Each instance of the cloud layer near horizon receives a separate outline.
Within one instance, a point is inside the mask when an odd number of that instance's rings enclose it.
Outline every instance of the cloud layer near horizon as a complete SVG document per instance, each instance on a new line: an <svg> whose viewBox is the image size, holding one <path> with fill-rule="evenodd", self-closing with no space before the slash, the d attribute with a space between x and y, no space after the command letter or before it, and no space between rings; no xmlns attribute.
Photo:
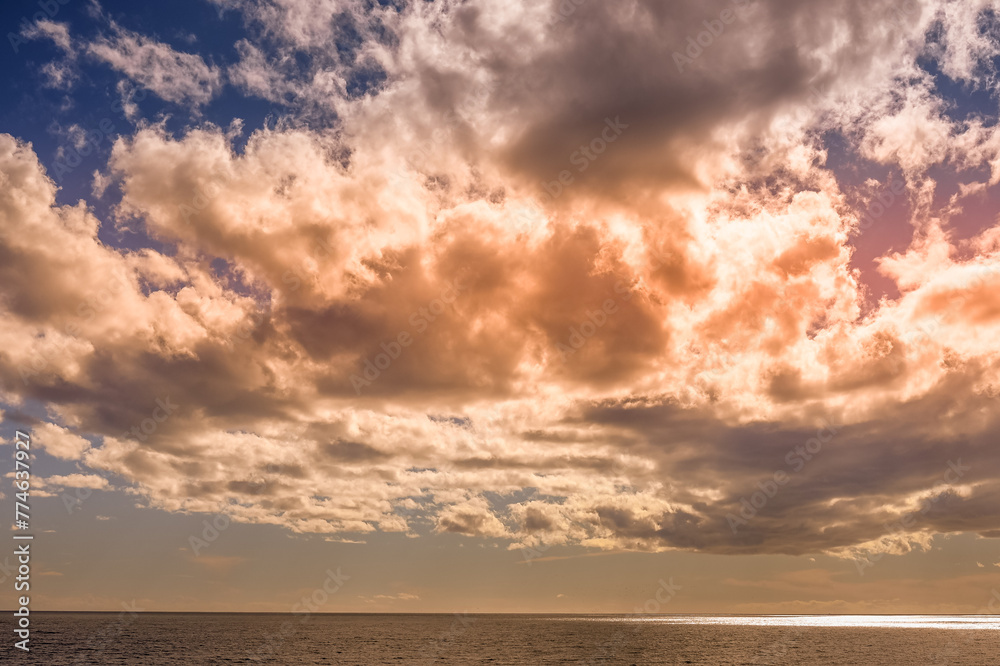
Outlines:
<svg viewBox="0 0 1000 666"><path fill-rule="evenodd" d="M225 511L239 521L283 525L296 532L452 532L522 545L576 544L605 549L691 549L721 553L906 552L942 532L1000 535L997 395L1000 391L1000 232L995 219L970 219L963 207L1000 182L1000 134L987 118L956 117L939 88L941 77L973 89L991 83L997 47L991 2L715 2L583 4L435 3L368 9L360 3L218 1L246 18L247 34L224 77L246 94L282 102L288 114L271 127L250 130L198 121L179 134L154 120L116 141L109 163L95 176L95 196L118 197L112 220L98 220L86 202L63 206L30 144L0 135L1 397L7 405L44 402L52 420L37 431L40 444L57 457L79 461L81 475L50 478L50 487L96 487L107 473L150 505L171 511ZM206 105L222 84L222 68L111 24L108 36L80 48L169 101ZM879 248L878 274L899 292L885 297L864 280L854 256L864 244ZM836 141L887 177L846 177L830 164ZM102 224L148 234L150 247L127 250L98 240ZM889 251L880 205L901 218L908 244Z"/></svg>

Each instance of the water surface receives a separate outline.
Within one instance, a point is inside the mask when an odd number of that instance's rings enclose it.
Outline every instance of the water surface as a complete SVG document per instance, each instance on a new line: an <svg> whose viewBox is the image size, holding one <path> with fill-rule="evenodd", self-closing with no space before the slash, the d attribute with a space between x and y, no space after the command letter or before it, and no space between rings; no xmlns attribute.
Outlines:
<svg viewBox="0 0 1000 666"><path fill-rule="evenodd" d="M976 665L1000 664L1000 620L987 616L834 616L470 615L313 614L33 613L32 653L28 656L13 649L10 637L0 649L0 662L58 666L76 664L183 665L268 663L285 665L328 664L367 666L382 664L480 664L494 666L528 664L692 664L715 665L796 664ZM13 622L10 613L4 613L4 635L12 637Z"/></svg>

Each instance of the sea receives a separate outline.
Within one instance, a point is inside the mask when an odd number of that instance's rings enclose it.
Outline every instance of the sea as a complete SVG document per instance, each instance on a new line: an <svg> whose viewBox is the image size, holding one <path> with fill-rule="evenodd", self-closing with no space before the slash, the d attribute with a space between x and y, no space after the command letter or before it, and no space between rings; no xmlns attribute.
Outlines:
<svg viewBox="0 0 1000 666"><path fill-rule="evenodd" d="M0 649L0 663L62 665L106 664L194 666L224 664L337 665L429 665L660 664L747 665L767 664L884 665L928 666L954 664L977 666L1000 664L1000 616L841 615L805 616L662 615L371 614L81 613L31 612L30 653L15 649L13 613L3 613L4 643Z"/></svg>

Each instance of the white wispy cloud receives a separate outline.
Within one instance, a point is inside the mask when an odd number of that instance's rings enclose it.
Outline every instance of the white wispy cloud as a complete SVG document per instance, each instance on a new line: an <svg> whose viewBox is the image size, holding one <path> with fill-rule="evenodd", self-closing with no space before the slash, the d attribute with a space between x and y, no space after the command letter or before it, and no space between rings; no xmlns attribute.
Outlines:
<svg viewBox="0 0 1000 666"><path fill-rule="evenodd" d="M206 104L222 89L223 75L218 67L206 63L199 55L176 51L171 46L112 24L112 35L99 38L86 46L87 52L140 85L150 90L162 99L179 104L188 104L196 107Z"/></svg>

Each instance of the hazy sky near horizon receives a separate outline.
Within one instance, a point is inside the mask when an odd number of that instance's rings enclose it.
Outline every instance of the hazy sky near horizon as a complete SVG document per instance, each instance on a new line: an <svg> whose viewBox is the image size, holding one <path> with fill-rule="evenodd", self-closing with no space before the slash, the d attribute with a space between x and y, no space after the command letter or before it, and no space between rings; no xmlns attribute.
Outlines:
<svg viewBox="0 0 1000 666"><path fill-rule="evenodd" d="M40 609L288 610L337 572L341 587L320 605L322 611L805 612L981 612L1000 586L1000 89L1000 2L930 0L501 1L183 0L151 6L89 0L5 3L0 77L0 407L5 452L16 428L30 429L34 443L35 607Z"/></svg>

